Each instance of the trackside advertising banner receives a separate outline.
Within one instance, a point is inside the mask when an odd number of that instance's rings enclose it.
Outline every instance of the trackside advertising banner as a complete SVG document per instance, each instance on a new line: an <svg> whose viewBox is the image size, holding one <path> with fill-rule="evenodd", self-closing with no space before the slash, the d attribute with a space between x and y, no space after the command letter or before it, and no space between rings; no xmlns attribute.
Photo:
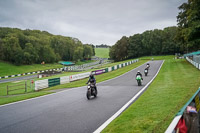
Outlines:
<svg viewBox="0 0 200 133"><path fill-rule="evenodd" d="M70 81L73 81L81 79L88 77L89 77L90 73L91 72L86 72L88 73L84 73L73 75L70 76Z"/></svg>
<svg viewBox="0 0 200 133"><path fill-rule="evenodd" d="M96 75L99 75L105 73L106 72L105 69L103 69L94 71L92 72Z"/></svg>

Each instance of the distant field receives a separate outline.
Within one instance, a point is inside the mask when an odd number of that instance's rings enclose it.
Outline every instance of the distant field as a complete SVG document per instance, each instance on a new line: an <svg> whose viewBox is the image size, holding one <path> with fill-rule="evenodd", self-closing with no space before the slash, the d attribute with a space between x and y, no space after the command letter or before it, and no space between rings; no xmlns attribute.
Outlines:
<svg viewBox="0 0 200 133"><path fill-rule="evenodd" d="M95 48L95 56L103 58L109 58L109 48Z"/></svg>

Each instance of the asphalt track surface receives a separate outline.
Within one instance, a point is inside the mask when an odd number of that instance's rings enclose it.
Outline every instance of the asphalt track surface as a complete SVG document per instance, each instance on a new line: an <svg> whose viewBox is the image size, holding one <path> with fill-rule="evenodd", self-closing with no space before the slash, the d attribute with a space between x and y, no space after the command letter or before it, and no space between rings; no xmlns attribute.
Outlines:
<svg viewBox="0 0 200 133"><path fill-rule="evenodd" d="M162 63L162 61L150 61L150 68L148 76L146 78L143 73L143 85L139 87L135 79L136 72L139 70L143 72L146 64L143 65L125 74L113 79L97 84L98 90L98 97L94 99L87 100L86 95L86 86L77 88L70 89L52 94L33 99L6 105L0 107L0 133L90 133L95 131L99 127L108 119L114 114L146 85L154 76Z"/></svg>

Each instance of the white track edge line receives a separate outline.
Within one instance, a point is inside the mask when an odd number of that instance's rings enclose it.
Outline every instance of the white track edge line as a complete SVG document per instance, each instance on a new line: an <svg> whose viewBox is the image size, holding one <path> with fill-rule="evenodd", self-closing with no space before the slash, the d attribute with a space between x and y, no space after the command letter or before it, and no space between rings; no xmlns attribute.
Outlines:
<svg viewBox="0 0 200 133"><path fill-rule="evenodd" d="M97 129L92 133L100 133L104 128L108 126L108 124L109 124L117 117L132 103L142 92L146 89L149 85L156 77L160 71L161 68L164 62L165 61L163 61L159 69L156 74L150 82L141 90L130 100L119 110L105 122Z"/></svg>
<svg viewBox="0 0 200 133"><path fill-rule="evenodd" d="M69 89L54 93L41 96L36 97L23 100L10 103L2 105L0 105L0 108L6 106L10 105L24 102L36 99L41 98L48 96L49 96L61 93L63 92L72 90L82 88L83 86L80 87L70 88ZM120 77L129 72L134 70L135 69L136 69L141 66L145 64L145 63L141 65L125 73L114 78L110 79L97 83L97 85L104 82L114 79Z"/></svg>

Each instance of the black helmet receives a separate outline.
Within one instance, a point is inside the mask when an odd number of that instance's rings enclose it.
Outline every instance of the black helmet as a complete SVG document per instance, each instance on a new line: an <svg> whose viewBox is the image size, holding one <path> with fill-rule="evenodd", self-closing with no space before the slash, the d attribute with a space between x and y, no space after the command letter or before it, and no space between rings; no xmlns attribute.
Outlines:
<svg viewBox="0 0 200 133"><path fill-rule="evenodd" d="M90 77L90 78L94 78L94 76L91 72Z"/></svg>

